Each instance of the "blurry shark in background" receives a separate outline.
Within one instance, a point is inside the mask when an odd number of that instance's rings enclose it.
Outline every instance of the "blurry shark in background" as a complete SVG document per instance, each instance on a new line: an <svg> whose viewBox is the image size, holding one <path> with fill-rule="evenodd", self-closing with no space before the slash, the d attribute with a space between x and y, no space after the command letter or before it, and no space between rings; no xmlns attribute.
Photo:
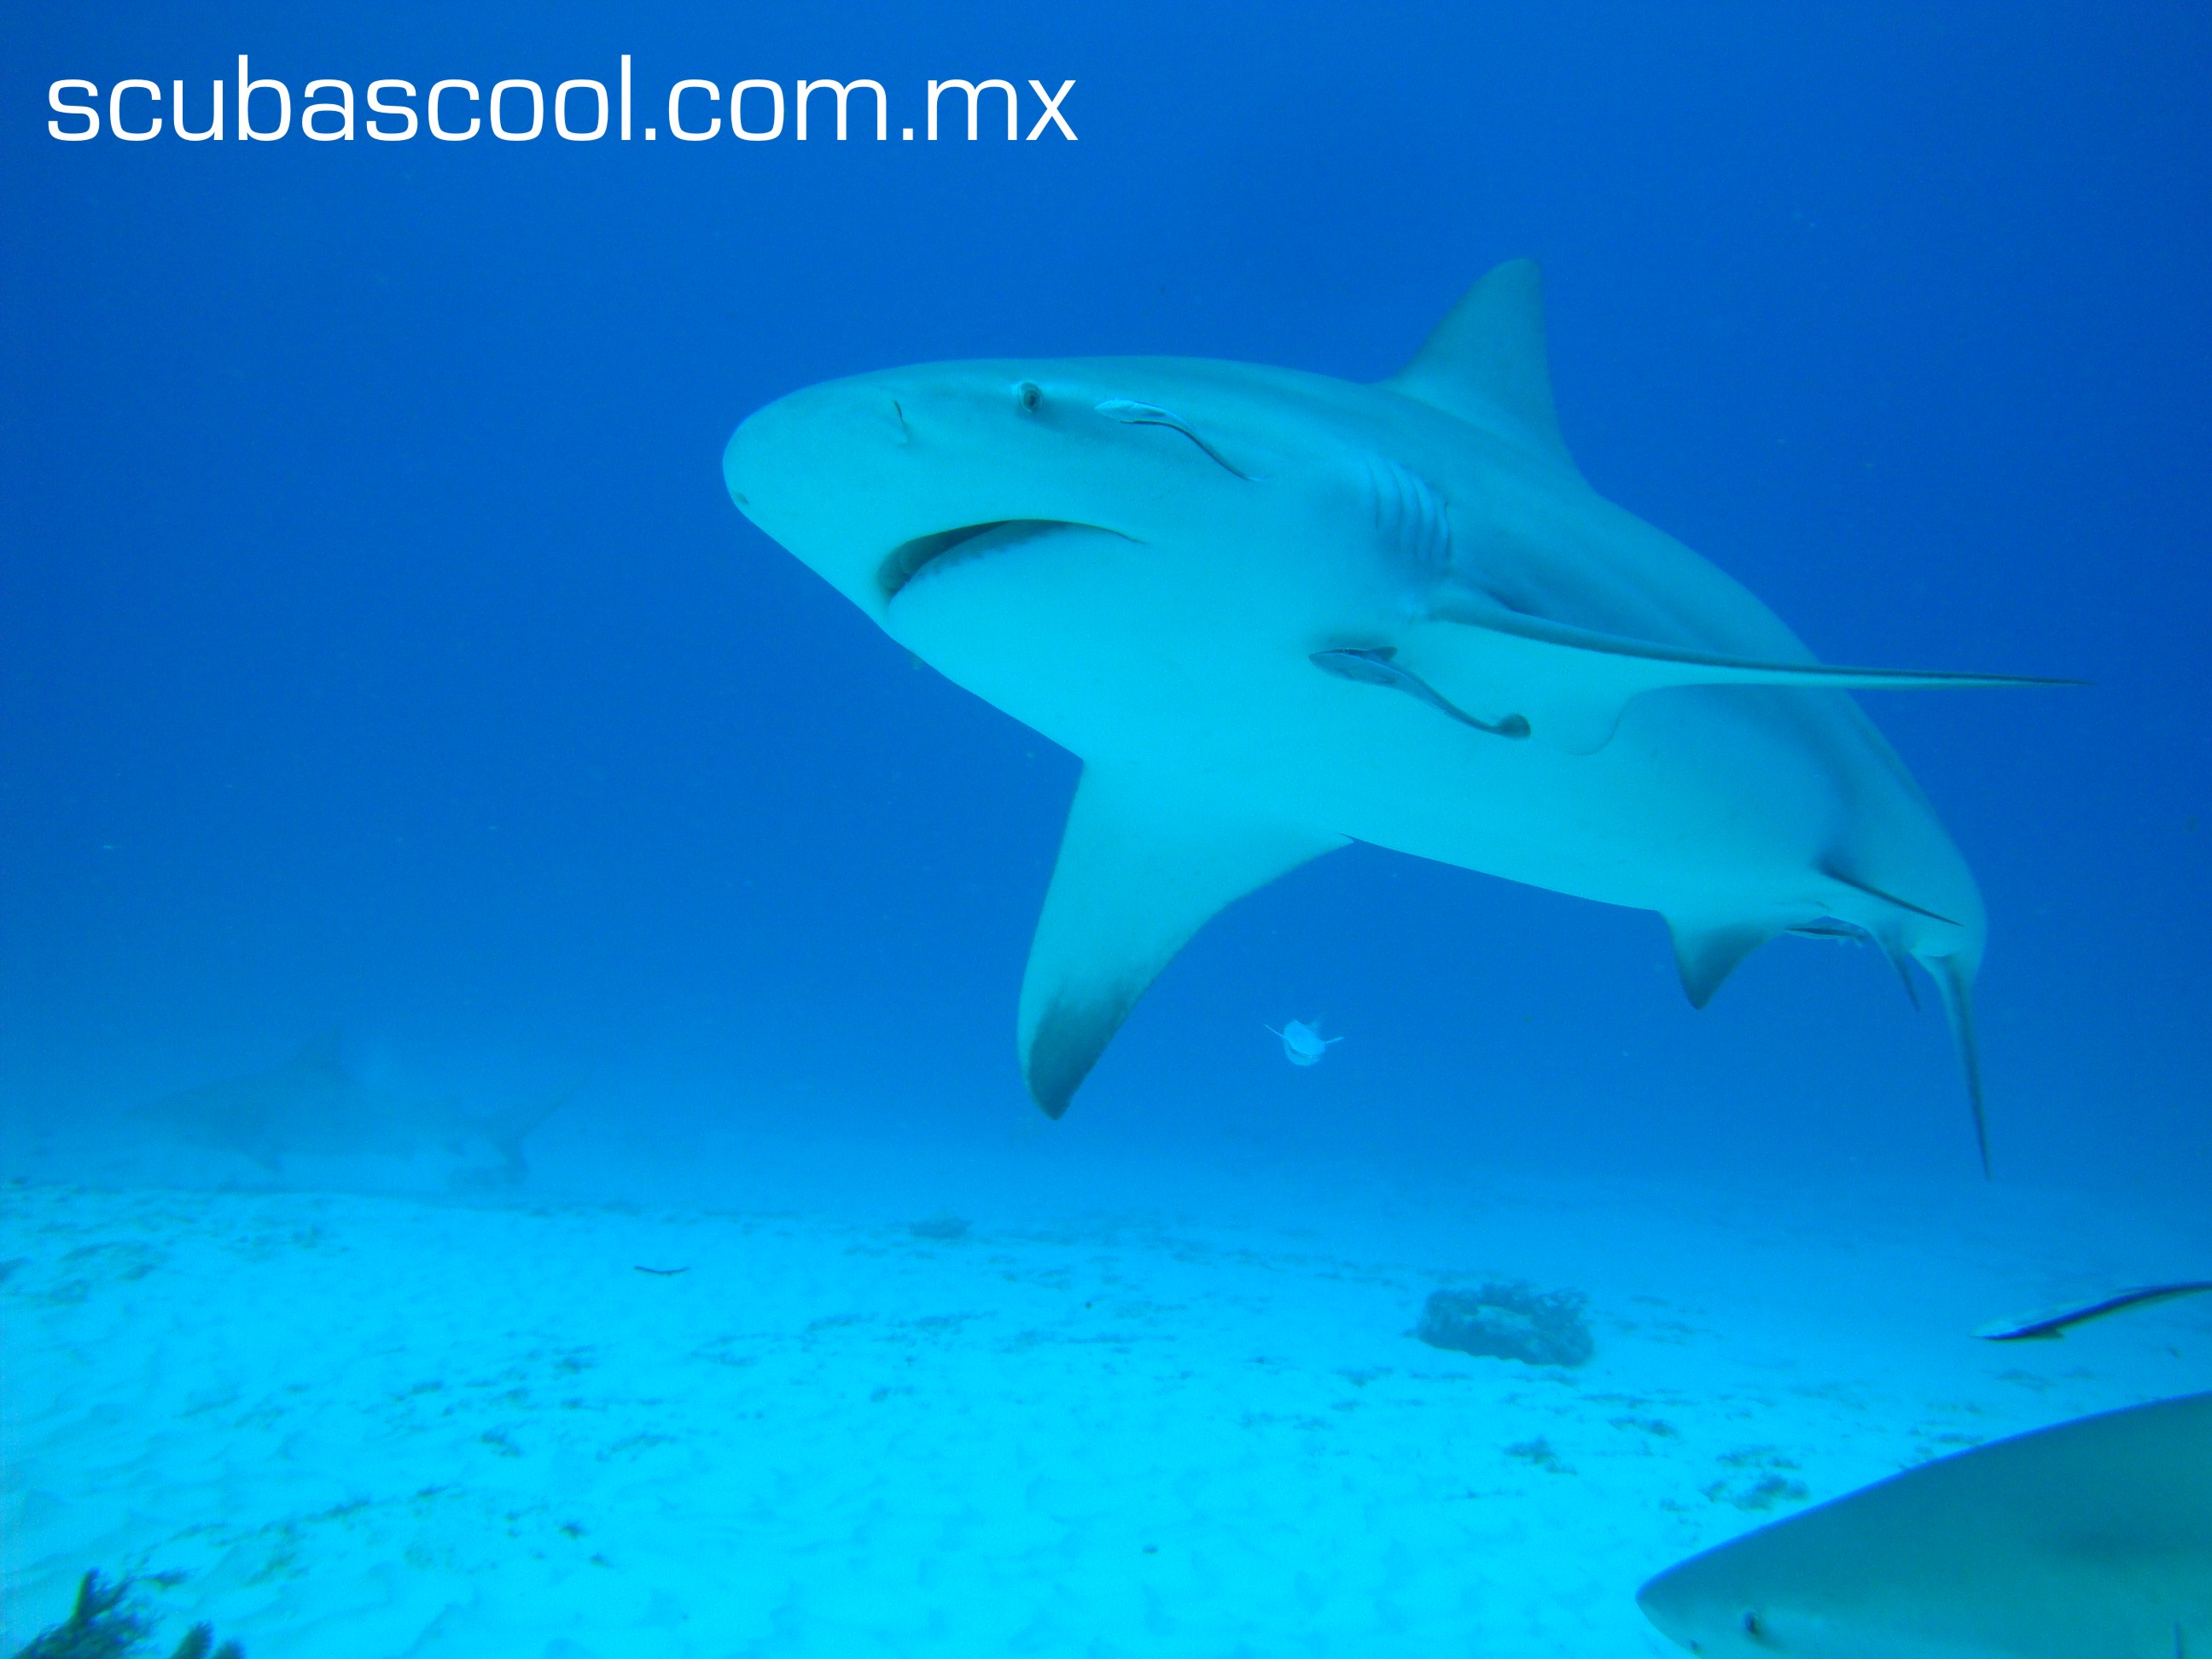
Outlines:
<svg viewBox="0 0 2212 1659"><path fill-rule="evenodd" d="M1943 1458L1760 1529L1680 1564L1644 1584L1637 1599L1648 1618L1679 1645L1707 1659L2201 1659L2212 1653L2212 1393L2093 1416Z"/></svg>
<svg viewBox="0 0 2212 1659"><path fill-rule="evenodd" d="M1373 386L1228 362L1153 358L949 362L872 374L798 391L745 419L726 446L724 477L737 507L925 662L1077 754L1085 763L1022 986L1018 1042L1030 1094L1058 1117L1140 994L1205 921L1243 895L1353 839L1666 918L1685 991L1700 1007L1752 949L1785 931L1864 939L1933 976L1955 1033L1987 1170L1971 990L1984 946L1984 906L1966 866L1905 769L1847 690L2049 683L1825 666L1756 597L1690 550L1597 495L1569 458L1553 410L1536 268L1525 260L1498 267L1462 301L1405 371Z"/></svg>
<svg viewBox="0 0 2212 1659"><path fill-rule="evenodd" d="M404 1158L431 1146L459 1154L474 1144L497 1154L502 1180L518 1182L526 1172L522 1142L574 1091L568 1090L489 1112L469 1113L453 1097L428 1098L388 1093L364 1086L343 1066L337 1030L318 1036L289 1061L271 1070L183 1091L134 1109L131 1115L173 1139L200 1148L240 1154L272 1170L281 1170L285 1158L370 1155Z"/></svg>

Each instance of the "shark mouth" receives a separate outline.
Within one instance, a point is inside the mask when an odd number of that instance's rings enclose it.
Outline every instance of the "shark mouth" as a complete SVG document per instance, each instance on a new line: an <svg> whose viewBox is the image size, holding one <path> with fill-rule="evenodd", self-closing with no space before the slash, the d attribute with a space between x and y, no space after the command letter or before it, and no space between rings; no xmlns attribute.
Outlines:
<svg viewBox="0 0 2212 1659"><path fill-rule="evenodd" d="M1093 530L1097 527L1069 521L1028 518L985 522L935 532L903 542L888 554L878 571L878 584L887 603L922 574L1065 532Z"/></svg>

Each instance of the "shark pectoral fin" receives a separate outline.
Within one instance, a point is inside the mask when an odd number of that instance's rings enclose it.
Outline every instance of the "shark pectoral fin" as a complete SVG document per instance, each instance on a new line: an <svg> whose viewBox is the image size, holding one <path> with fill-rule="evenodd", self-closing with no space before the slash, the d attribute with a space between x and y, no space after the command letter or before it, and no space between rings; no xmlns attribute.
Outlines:
<svg viewBox="0 0 2212 1659"><path fill-rule="evenodd" d="M1591 753L1610 741L1627 702L1646 692L1675 687L1741 685L1842 690L2075 685L2078 681L1943 672L1897 671L1759 661L1604 633L1519 612L1477 595L1460 592L1436 605L1432 621L1417 625L1423 668L1455 702L1477 707L1504 701L1529 720L1532 738L1577 753Z"/></svg>
<svg viewBox="0 0 2212 1659"><path fill-rule="evenodd" d="M1682 985L1692 1006L1701 1010L1745 957L1783 929L1783 924L1731 921L1718 922L1668 916L1668 921Z"/></svg>
<svg viewBox="0 0 2212 1659"><path fill-rule="evenodd" d="M1146 775L1118 772L1087 765L1078 787L1030 956L1020 999L1018 1045L1031 1097L1049 1116L1058 1118L1133 1006L1170 959L1208 919L1233 901L1346 842L1341 836L1273 820L1180 791Z"/></svg>

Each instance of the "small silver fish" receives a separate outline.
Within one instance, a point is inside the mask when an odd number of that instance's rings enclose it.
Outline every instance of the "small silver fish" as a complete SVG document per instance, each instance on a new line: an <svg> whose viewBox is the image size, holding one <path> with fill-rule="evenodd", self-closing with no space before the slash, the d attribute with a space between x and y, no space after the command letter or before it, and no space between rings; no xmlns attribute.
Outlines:
<svg viewBox="0 0 2212 1659"><path fill-rule="evenodd" d="M1317 1064L1325 1057L1327 1048L1342 1041L1342 1037L1323 1038L1316 1027L1300 1020L1291 1019L1279 1031L1272 1027L1266 1027L1282 1042L1286 1058L1295 1066L1309 1067Z"/></svg>

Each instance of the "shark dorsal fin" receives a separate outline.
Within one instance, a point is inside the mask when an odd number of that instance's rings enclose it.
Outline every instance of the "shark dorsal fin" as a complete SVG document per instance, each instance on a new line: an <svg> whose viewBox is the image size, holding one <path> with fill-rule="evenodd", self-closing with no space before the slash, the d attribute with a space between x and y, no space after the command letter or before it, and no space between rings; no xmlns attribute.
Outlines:
<svg viewBox="0 0 2212 1659"><path fill-rule="evenodd" d="M315 1073L341 1073L343 1069L340 1055L341 1027L333 1026L309 1041L289 1063L288 1069Z"/></svg>
<svg viewBox="0 0 2212 1659"><path fill-rule="evenodd" d="M1021 994L1018 1037L1026 1080L1034 1099L1048 1115L1058 1118L1134 1004L1162 969L1209 918L1238 898L1346 842L1341 836L1283 823L1188 793L1152 778L1093 765L1083 772L1034 940Z"/></svg>
<svg viewBox="0 0 2212 1659"><path fill-rule="evenodd" d="M1492 426L1501 414L1546 454L1565 465L1572 465L1557 422L1549 374L1539 267L1533 259L1516 259L1496 266L1465 294L1405 368L1382 384L1466 420Z"/></svg>

